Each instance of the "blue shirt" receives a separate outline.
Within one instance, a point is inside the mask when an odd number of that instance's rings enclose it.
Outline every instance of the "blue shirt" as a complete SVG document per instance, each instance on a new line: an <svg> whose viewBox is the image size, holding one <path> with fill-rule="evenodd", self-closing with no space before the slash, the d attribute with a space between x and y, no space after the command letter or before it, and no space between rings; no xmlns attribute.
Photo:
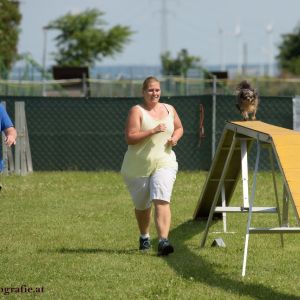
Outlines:
<svg viewBox="0 0 300 300"><path fill-rule="evenodd" d="M0 104L0 123L1 125L0 130L2 131L8 128L13 127L13 124L5 109L3 105Z"/></svg>

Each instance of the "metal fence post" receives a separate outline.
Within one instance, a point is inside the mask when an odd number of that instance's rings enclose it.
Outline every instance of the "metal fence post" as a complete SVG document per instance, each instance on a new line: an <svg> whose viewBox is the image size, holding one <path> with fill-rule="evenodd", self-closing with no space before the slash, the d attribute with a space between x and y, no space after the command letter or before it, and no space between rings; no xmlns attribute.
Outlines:
<svg viewBox="0 0 300 300"><path fill-rule="evenodd" d="M297 95L292 99L293 105L293 129L299 131L300 129L300 96L298 95Z"/></svg>
<svg viewBox="0 0 300 300"><path fill-rule="evenodd" d="M214 74L213 76L213 83L212 100L212 155L211 159L213 159L215 153L216 145L216 103L217 85L217 78Z"/></svg>
<svg viewBox="0 0 300 300"><path fill-rule="evenodd" d="M82 76L82 92L83 96L82 94L83 97L87 97L88 95L87 80L87 77L85 73L83 73Z"/></svg>

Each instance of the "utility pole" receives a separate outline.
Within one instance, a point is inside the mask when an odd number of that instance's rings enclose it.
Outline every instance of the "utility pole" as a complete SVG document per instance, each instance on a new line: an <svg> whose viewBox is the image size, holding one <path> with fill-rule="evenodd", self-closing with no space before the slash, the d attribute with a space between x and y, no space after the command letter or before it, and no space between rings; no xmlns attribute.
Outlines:
<svg viewBox="0 0 300 300"><path fill-rule="evenodd" d="M50 29L46 26L44 26L43 29L43 49L42 66L42 92L43 96L46 96L46 77L45 79L46 73L46 68L47 50L47 30Z"/></svg>
<svg viewBox="0 0 300 300"><path fill-rule="evenodd" d="M242 73L242 69L241 56L241 31L240 26L241 25L237 24L235 29L235 33L234 34L237 40L237 73L240 74Z"/></svg>
<svg viewBox="0 0 300 300"><path fill-rule="evenodd" d="M248 46L246 42L244 43L243 44L243 60L242 73L243 75L247 75L247 71L248 57Z"/></svg>
<svg viewBox="0 0 300 300"><path fill-rule="evenodd" d="M220 70L223 71L225 70L224 55L224 32L222 28L220 26L219 29L220 43L219 48L220 46Z"/></svg>
<svg viewBox="0 0 300 300"><path fill-rule="evenodd" d="M268 57L268 76L271 77L274 75L273 68L274 61L273 60L273 26L274 25L270 24L266 26L266 31L269 37Z"/></svg>

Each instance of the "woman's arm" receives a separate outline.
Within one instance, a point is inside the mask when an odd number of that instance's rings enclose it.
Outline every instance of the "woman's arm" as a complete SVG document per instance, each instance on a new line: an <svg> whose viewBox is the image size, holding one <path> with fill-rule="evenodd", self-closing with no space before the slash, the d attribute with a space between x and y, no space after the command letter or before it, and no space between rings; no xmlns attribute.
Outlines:
<svg viewBox="0 0 300 300"><path fill-rule="evenodd" d="M184 132L182 124L180 119L174 107L173 106L174 116L174 131L171 138L168 140L168 144L172 146L175 146L180 138L183 136L183 132Z"/></svg>

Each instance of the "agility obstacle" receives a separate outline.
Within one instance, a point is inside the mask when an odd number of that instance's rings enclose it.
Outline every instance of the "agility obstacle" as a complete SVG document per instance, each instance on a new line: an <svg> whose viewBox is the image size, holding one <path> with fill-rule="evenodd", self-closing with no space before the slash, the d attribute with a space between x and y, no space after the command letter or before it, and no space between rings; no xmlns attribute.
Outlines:
<svg viewBox="0 0 300 300"><path fill-rule="evenodd" d="M29 173L33 172L32 161L31 151L30 147L28 130L25 111L25 102L21 102L17 101L15 104L15 127L18 133L17 138L15 149L15 173L19 175L25 175Z"/></svg>
<svg viewBox="0 0 300 300"><path fill-rule="evenodd" d="M193 219L207 219L206 227L201 242L200 246L204 248L210 226L214 216L222 214L224 231L226 233L226 213L246 213L248 214L242 271L242 276L245 276L248 250L249 234L260 233L269 234L277 233L281 235L281 244L283 247L283 233L300 233L300 227L290 227L288 208L290 204L294 212L298 226L300 226L300 161L299 157L300 149L300 132L295 131L272 125L259 121L244 121L240 122L227 122L224 129L208 175L194 213ZM269 155L270 164L272 172L276 206L272 207L254 207L254 202L256 187L257 176L262 147L267 148ZM257 228L251 227L251 223L252 213L274 213L278 215L278 220L279 226L274 228ZM256 144L256 155L251 194L250 199L248 193L248 152L255 142ZM240 178L242 175L243 201L243 205L238 207L233 207L229 206L233 193ZM282 214L280 207L277 186L275 176L274 156L283 178L284 195L282 209Z"/></svg>
<svg viewBox="0 0 300 300"><path fill-rule="evenodd" d="M17 131L17 138L15 148L15 161L13 155L12 148L7 146L5 142L5 135L2 131L2 150L3 174L7 175L11 173L14 173L18 175L25 175L29 173L33 172L32 160L30 147L28 130L25 111L25 102L21 102L17 101L15 104L15 127ZM6 102L2 100L1 104L6 108Z"/></svg>

